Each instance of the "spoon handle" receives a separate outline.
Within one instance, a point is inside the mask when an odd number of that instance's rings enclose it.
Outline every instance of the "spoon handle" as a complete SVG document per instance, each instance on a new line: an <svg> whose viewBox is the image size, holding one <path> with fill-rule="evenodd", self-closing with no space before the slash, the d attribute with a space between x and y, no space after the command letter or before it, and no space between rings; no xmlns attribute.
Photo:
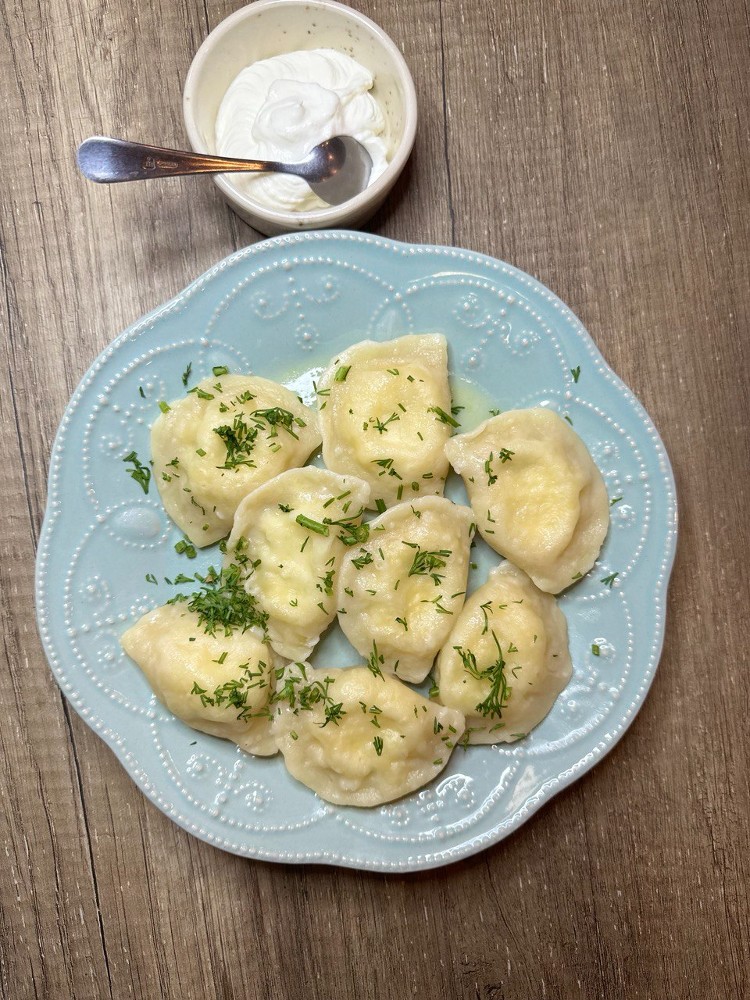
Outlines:
<svg viewBox="0 0 750 1000"><path fill-rule="evenodd" d="M217 156L170 149L117 139L97 136L86 140L78 147L77 160L80 170L89 180L99 183L111 183L190 174L279 171L293 173L296 165L284 164L273 161L231 159Z"/></svg>

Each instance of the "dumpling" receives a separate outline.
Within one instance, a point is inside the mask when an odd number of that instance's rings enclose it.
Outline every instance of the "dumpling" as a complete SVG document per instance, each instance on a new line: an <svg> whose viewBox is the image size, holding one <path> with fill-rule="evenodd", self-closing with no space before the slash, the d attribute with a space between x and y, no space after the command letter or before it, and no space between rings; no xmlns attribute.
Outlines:
<svg viewBox="0 0 750 1000"><path fill-rule="evenodd" d="M554 597L539 590L526 574L507 561L490 571L488 581L469 597L438 659L435 673L439 702L465 713L467 741L472 744L511 742L524 736L544 718L571 677L572 666L568 649L567 623Z"/></svg>
<svg viewBox="0 0 750 1000"><path fill-rule="evenodd" d="M276 667L280 664L256 628L230 630L229 636L223 627L207 632L198 612L181 603L164 605L146 614L121 636L121 646L142 670L158 699L175 715L194 729L232 741L248 752L259 755L271 755L278 751L270 729L269 701L273 688Z"/></svg>
<svg viewBox="0 0 750 1000"><path fill-rule="evenodd" d="M321 442L316 414L302 404L294 393L284 387L264 378L228 374L203 380L183 398L170 404L153 425L151 439L154 474L167 513L195 546L209 545L229 533L237 506L246 494L282 471L302 464Z"/></svg>
<svg viewBox="0 0 750 1000"><path fill-rule="evenodd" d="M456 423L451 414L451 396L448 380L446 339L441 334L408 335L387 342L364 341L353 346L336 357L321 377L318 387L319 409L325 465L338 472L357 475L369 483L372 490L370 508L377 508L379 501L387 506L424 494L442 495L448 467L443 448Z"/></svg>
<svg viewBox="0 0 750 1000"><path fill-rule="evenodd" d="M244 565L246 590L255 597L267 616L267 631L272 647L283 656L291 660L305 659L336 614L336 589L339 566L347 546L367 538L368 528L359 522L369 496L369 487L363 480L311 466L282 473L248 495L238 507L232 532L227 544L227 559Z"/></svg>
<svg viewBox="0 0 750 1000"><path fill-rule="evenodd" d="M496 551L524 570L541 590L557 594L590 570L599 553L609 527L609 500L603 479L581 439L562 418L548 409L511 410L487 420L471 432L448 440L445 450L452 467L463 477L481 536Z"/></svg>
<svg viewBox="0 0 750 1000"><path fill-rule="evenodd" d="M394 506L371 522L369 539L361 545L352 547L344 556L339 579L338 601L340 626L355 649L373 663L407 681L418 682L424 679L449 632L454 618L463 606L468 575L470 546L475 527L471 510L441 497L424 497Z"/></svg>
<svg viewBox="0 0 750 1000"><path fill-rule="evenodd" d="M339 805L373 806L396 799L428 783L446 766L453 747L464 731L463 713L432 703L391 676L376 676L363 666L324 671L298 663L290 665L277 688L277 707L271 728L290 774L326 800Z"/></svg>

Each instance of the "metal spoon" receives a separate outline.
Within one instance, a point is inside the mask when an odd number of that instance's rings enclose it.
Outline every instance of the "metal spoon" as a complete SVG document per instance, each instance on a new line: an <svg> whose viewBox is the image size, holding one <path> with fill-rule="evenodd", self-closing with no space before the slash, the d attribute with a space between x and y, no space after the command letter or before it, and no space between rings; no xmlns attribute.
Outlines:
<svg viewBox="0 0 750 1000"><path fill-rule="evenodd" d="M84 176L97 183L111 183L190 174L249 172L278 172L302 177L319 197L330 205L339 205L363 191L368 184L373 162L362 145L350 136L336 136L315 146L303 161L296 163L255 160L243 160L157 147L124 140L97 136L85 140L77 150L77 162Z"/></svg>

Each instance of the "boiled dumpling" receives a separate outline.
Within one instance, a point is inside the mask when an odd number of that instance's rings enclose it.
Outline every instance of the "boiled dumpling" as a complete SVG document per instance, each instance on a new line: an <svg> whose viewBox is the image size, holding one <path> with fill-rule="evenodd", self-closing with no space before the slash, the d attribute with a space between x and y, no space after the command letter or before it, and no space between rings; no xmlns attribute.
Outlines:
<svg viewBox="0 0 750 1000"><path fill-rule="evenodd" d="M196 546L208 545L229 533L237 506L246 494L282 471L302 464L320 443L316 413L303 405L295 394L281 385L260 377L227 374L203 380L183 398L170 404L153 425L151 436L154 475L167 513Z"/></svg>
<svg viewBox="0 0 750 1000"><path fill-rule="evenodd" d="M586 573L594 565L609 526L609 501L604 481L582 440L561 417L547 409L509 410L486 421L470 433L459 435L447 442L445 450L453 468L463 477L481 536L496 551L527 572L539 589L556 594Z"/></svg>
<svg viewBox="0 0 750 1000"><path fill-rule="evenodd" d="M466 714L466 741L475 744L510 742L523 737L545 717L571 677L572 667L568 649L567 623L554 597L539 590L526 574L507 561L490 571L488 581L469 597L437 660L436 677L439 701Z"/></svg>
<svg viewBox="0 0 750 1000"><path fill-rule="evenodd" d="M338 601L340 626L358 652L405 681L418 682L424 679L464 602L469 565L469 552L474 529L474 518L470 509L440 497L423 497L394 506L372 521L368 542L351 548L344 556L339 579Z"/></svg>
<svg viewBox="0 0 750 1000"><path fill-rule="evenodd" d="M453 747L463 733L464 723L462 712L432 703L390 675L375 675L364 666L318 671L305 664L291 664L278 685L277 705L271 729L291 774L331 803L356 806L373 806L399 798L432 780L446 766Z"/></svg>
<svg viewBox="0 0 750 1000"><path fill-rule="evenodd" d="M456 424L451 415L451 396L448 380L446 339L441 334L406 336L386 342L364 341L339 354L321 377L318 387L320 421L323 438L323 458L328 467L338 472L357 475L369 483L372 489L370 508L376 508L379 500L387 506L425 494L442 495L448 466L444 453L444 445Z"/></svg>
<svg viewBox="0 0 750 1000"><path fill-rule="evenodd" d="M224 626L208 632L198 612L181 603L164 605L149 612L121 636L122 647L142 670L158 699L173 713L194 729L232 741L246 751L260 755L272 755L278 750L270 731L269 701L275 680L275 668L279 663L257 628L225 630Z"/></svg>
<svg viewBox="0 0 750 1000"><path fill-rule="evenodd" d="M369 487L363 480L311 466L282 473L248 495L238 507L232 532L227 544L227 560L243 563L246 588L268 615L267 630L273 649L288 659L305 659L336 614L336 588L340 562L348 547L367 537L368 527L360 525L361 515L369 497Z"/></svg>

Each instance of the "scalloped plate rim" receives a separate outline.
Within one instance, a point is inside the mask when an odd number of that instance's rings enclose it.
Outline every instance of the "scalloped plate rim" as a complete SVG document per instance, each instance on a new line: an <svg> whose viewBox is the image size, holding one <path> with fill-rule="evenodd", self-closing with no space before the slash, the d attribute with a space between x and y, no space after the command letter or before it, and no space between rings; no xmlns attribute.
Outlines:
<svg viewBox="0 0 750 1000"><path fill-rule="evenodd" d="M654 422L636 395L608 364L596 343L573 311L543 283L514 265L480 252L438 244L417 244L349 230L323 230L287 234L260 241L231 253L197 277L175 295L130 324L101 350L82 376L63 413L52 445L47 481L48 493L35 562L35 607L39 634L51 671L66 700L89 727L106 743L140 790L157 808L185 831L215 847L243 857L277 863L336 866L360 870L406 873L443 867L479 853L515 832L548 801L583 776L611 751L632 724L651 688L664 646L667 617L667 595L678 542L678 506L675 479L667 450ZM573 328L611 387L617 389L645 426L657 451L661 451L660 469L669 486L668 507L673 520L662 562L663 583L657 581L655 594L663 593L663 616L656 624L650 665L632 712L565 771L545 781L515 812L490 829L446 849L411 855L402 861L351 857L344 853L321 850L299 853L279 849L271 851L231 842L215 836L178 813L163 800L122 735L89 710L79 692L72 691L60 671L57 652L44 627L51 610L43 595L47 545L58 516L52 484L62 461L63 443L67 424L94 376L123 342L139 337L161 316L190 299L223 272L246 259L262 255L266 251L328 241L346 240L403 252L421 251L480 263L520 279L532 292L541 291Z"/></svg>

